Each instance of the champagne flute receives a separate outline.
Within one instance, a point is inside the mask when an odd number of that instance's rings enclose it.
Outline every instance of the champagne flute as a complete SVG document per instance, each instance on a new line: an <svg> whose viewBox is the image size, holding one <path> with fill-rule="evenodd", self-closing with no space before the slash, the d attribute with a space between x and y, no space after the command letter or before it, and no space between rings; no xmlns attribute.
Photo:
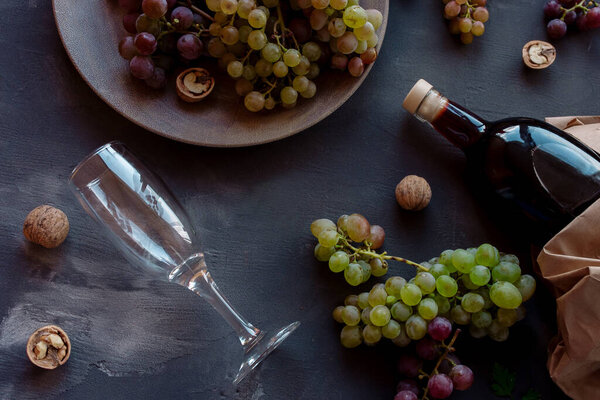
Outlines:
<svg viewBox="0 0 600 400"><path fill-rule="evenodd" d="M237 384L289 336L299 326L300 322L294 322L268 335L254 326L238 313L220 291L209 273L198 239L186 213L161 179L153 173L129 152L121 142L110 142L87 156L73 171L69 180L71 188L83 207L103 228L113 242L132 264L143 267L144 271L157 278L181 285L197 294L213 306L236 332L245 353L243 361L233 383Z"/></svg>

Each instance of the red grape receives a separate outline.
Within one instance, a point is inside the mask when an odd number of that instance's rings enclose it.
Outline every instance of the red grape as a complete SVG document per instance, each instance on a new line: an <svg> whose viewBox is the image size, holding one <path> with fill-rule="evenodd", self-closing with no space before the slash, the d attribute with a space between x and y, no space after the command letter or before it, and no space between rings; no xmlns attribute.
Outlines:
<svg viewBox="0 0 600 400"><path fill-rule="evenodd" d="M410 391L403 391L399 392L395 395L394 400L418 400L418 398L416 394Z"/></svg>
<svg viewBox="0 0 600 400"><path fill-rule="evenodd" d="M119 0L119 6L123 9L128 13L130 13L135 12L139 10L141 4L141 0Z"/></svg>
<svg viewBox="0 0 600 400"><path fill-rule="evenodd" d="M134 43L140 55L151 55L156 50L157 46L157 42L154 36L147 32L143 32L137 34L134 38Z"/></svg>
<svg viewBox="0 0 600 400"><path fill-rule="evenodd" d="M172 8L176 5L177 1L178 0L167 0L167 5L170 10Z"/></svg>
<svg viewBox="0 0 600 400"><path fill-rule="evenodd" d="M443 373L448 374L455 365L460 365L461 363L457 356L453 354L448 354L442 361L438 370Z"/></svg>
<svg viewBox="0 0 600 400"><path fill-rule="evenodd" d="M587 19L587 14L579 14L576 21L577 28L581 31L585 31L588 30Z"/></svg>
<svg viewBox="0 0 600 400"><path fill-rule="evenodd" d="M147 16L151 18L158 19L165 15L167 11L168 7L167 0L142 0L142 7L143 11Z"/></svg>
<svg viewBox="0 0 600 400"><path fill-rule="evenodd" d="M551 38L556 39L563 37L566 33L567 29L567 26L565 22L559 19L553 19L548 23L547 28L547 33Z"/></svg>
<svg viewBox="0 0 600 400"><path fill-rule="evenodd" d="M428 332L431 337L436 340L440 341L444 340L450 336L452 330L452 326L451 322L447 319L443 317L436 317L428 324Z"/></svg>
<svg viewBox="0 0 600 400"><path fill-rule="evenodd" d="M312 33L312 29L308 20L304 18L295 18L290 21L288 28L293 32L294 36L298 43L304 43L311 39Z"/></svg>
<svg viewBox="0 0 600 400"><path fill-rule="evenodd" d="M433 340L429 338L425 337L417 342L415 349L416 353L421 359L430 361L434 359L438 356L438 350L437 343Z"/></svg>
<svg viewBox="0 0 600 400"><path fill-rule="evenodd" d="M600 7L592 7L588 12L586 16L586 20L587 28L590 29L595 29L600 27Z"/></svg>
<svg viewBox="0 0 600 400"><path fill-rule="evenodd" d="M472 370L468 367L464 365L457 365L450 370L449 376L453 383L454 388L461 391L466 390L472 386L474 380L474 376Z"/></svg>
<svg viewBox="0 0 600 400"><path fill-rule="evenodd" d="M135 56L138 54L137 48L135 47L133 37L131 36L127 36L122 39L119 43L119 53L123 58L127 60L131 60Z"/></svg>
<svg viewBox="0 0 600 400"><path fill-rule="evenodd" d="M559 18L562 14L561 5L555 0L550 0L545 4L543 9L544 11L544 15L549 19Z"/></svg>
<svg viewBox="0 0 600 400"><path fill-rule="evenodd" d="M199 58L201 54L203 47L202 43L198 37L192 34L185 34L180 37L177 42L177 48L182 58L189 60L193 60Z"/></svg>
<svg viewBox="0 0 600 400"><path fill-rule="evenodd" d="M176 8L172 11L170 20L174 27L178 30L187 30L191 26L194 21L194 17L192 11L186 7L181 6Z"/></svg>
<svg viewBox="0 0 600 400"><path fill-rule="evenodd" d="M406 377L410 378L414 378L419 375L419 371L423 365L423 361L419 359L413 355L406 354L402 354L398 361L398 370L400 374Z"/></svg>
<svg viewBox="0 0 600 400"><path fill-rule="evenodd" d="M166 77L165 70L161 68L157 67L154 70L153 74L150 78L145 80L145 83L150 87L156 89L161 89L165 87L166 85Z"/></svg>
<svg viewBox="0 0 600 400"><path fill-rule="evenodd" d="M577 19L577 13L573 10L566 13L565 12L564 20L567 25L571 25L575 23Z"/></svg>
<svg viewBox="0 0 600 400"><path fill-rule="evenodd" d="M132 13L124 14L123 19L123 25L127 32L132 33L130 34L135 34L137 33L136 22L140 14L136 12Z"/></svg>
<svg viewBox="0 0 600 400"><path fill-rule="evenodd" d="M145 80L151 78L154 73L154 65L152 59L148 56L139 56L139 55L132 58L130 62L130 71L133 76L139 79Z"/></svg>
<svg viewBox="0 0 600 400"><path fill-rule="evenodd" d="M412 379L403 379L398 383L397 388L397 392L408 391L412 392L416 395L420 394L419 393L419 387L416 381Z"/></svg>
<svg viewBox="0 0 600 400"><path fill-rule="evenodd" d="M357 242L361 242L368 238L370 231L370 225L367 219L363 216L359 214L351 214L348 218L346 223L348 235L352 241ZM332 59L332 65L333 63L333 58L339 55L336 54Z"/></svg>
<svg viewBox="0 0 600 400"><path fill-rule="evenodd" d="M362 75L364 71L364 64L360 57L353 57L348 63L348 70L351 76L358 77Z"/></svg>
<svg viewBox="0 0 600 400"><path fill-rule="evenodd" d="M371 249L378 249L383 245L385 238L385 232L384 230L381 226L377 225L371 225L370 228L370 233L368 238L367 239L371 244Z"/></svg>
<svg viewBox="0 0 600 400"><path fill-rule="evenodd" d="M371 64L376 60L377 56L377 52L375 48L368 48L365 52L360 55L360 57L364 64L367 65Z"/></svg>
<svg viewBox="0 0 600 400"><path fill-rule="evenodd" d="M348 62L348 57L340 53L335 53L331 58L331 62L330 66L334 69L345 70L347 66Z"/></svg>
<svg viewBox="0 0 600 400"><path fill-rule="evenodd" d="M452 394L453 388L453 384L451 379L447 375L443 374L438 374L429 378L428 387L429 393L432 398L439 399L444 399L448 397Z"/></svg>

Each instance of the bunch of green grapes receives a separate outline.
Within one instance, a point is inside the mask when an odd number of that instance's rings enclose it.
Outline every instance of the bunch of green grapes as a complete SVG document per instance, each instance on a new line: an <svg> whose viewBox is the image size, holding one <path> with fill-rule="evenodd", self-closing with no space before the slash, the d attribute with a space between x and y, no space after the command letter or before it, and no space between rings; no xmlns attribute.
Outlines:
<svg viewBox="0 0 600 400"><path fill-rule="evenodd" d="M485 31L485 23L489 18L489 10L486 8L487 0L443 0L444 4L444 17L449 20L449 29L452 34L460 35L461 42L465 44L471 44L475 36L482 36Z"/></svg>
<svg viewBox="0 0 600 400"><path fill-rule="evenodd" d="M236 79L235 90L238 95L244 97L244 106L252 112L274 109L278 103L285 108L293 108L300 98L313 98L317 89L315 80L324 66L345 70L355 77L361 76L366 66L375 61L377 54L375 47L378 41L377 30L382 24L382 14L377 10L366 10L358 5L358 0L299 0L284 4L277 0L206 0L207 7L216 14L208 30L212 37L207 44L207 50L210 55L219 59L219 64L232 78Z"/></svg>
<svg viewBox="0 0 600 400"><path fill-rule="evenodd" d="M387 253L378 253L374 250L381 248L385 239L385 231L380 225L371 225L365 217L359 214L352 214L339 217L337 224L328 219L320 219L313 221L310 228L313 235L319 240L314 250L315 257L320 261L327 262L331 271L337 273L343 272L346 281L352 286L356 286L367 281L371 276L380 277L386 274L388 270L388 260L394 260L407 263L423 270L428 270L424 267L404 258L387 255Z"/></svg>
<svg viewBox="0 0 600 400"><path fill-rule="evenodd" d="M333 311L335 321L346 324L341 333L342 346L355 347L361 343L376 344L382 337L390 339L398 346L406 346L413 340L421 340L428 332L434 340L443 340L443 336L449 334L451 328L446 321L451 321L458 325L468 325L470 334L477 338L487 336L496 341L505 341L509 335L509 327L525 317L525 309L522 304L533 296L537 281L530 275L522 275L518 258L514 255L500 254L496 248L488 243L477 248L446 250L441 255L421 264L428 271L421 271L408 281L399 276L390 277L384 284L375 284L370 291L348 296L344 304Z"/></svg>

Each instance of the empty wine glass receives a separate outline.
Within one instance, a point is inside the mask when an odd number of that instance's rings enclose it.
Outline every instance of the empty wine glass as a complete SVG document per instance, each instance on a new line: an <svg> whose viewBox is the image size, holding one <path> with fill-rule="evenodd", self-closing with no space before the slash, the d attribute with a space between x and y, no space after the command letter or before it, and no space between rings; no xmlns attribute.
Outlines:
<svg viewBox="0 0 600 400"><path fill-rule="evenodd" d="M73 191L86 211L104 228L110 238L131 262L142 267L155 277L184 286L206 300L214 307L236 332L245 352L244 359L234 380L236 385L291 334L299 326L300 322L294 322L268 335L254 326L238 313L218 289L209 272L197 238L187 215L163 182L129 152L121 142L111 142L101 147L85 158L73 171L69 180Z"/></svg>

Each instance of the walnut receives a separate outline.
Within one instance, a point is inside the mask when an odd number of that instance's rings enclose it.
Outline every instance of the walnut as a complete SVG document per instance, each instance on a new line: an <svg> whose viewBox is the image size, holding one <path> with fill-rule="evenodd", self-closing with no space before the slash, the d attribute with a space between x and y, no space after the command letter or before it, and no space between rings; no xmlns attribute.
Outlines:
<svg viewBox="0 0 600 400"><path fill-rule="evenodd" d="M408 175L400 181L396 187L395 192L396 200L401 207L407 210L416 211L421 210L429 204L432 194L431 189L428 183L424 178L414 175Z"/></svg>
<svg viewBox="0 0 600 400"><path fill-rule="evenodd" d="M552 44L542 41L537 40L526 43L522 50L522 55L524 63L529 67L533 69L542 69L551 65L556 58L556 50Z"/></svg>
<svg viewBox="0 0 600 400"><path fill-rule="evenodd" d="M27 240L47 248L54 248L59 246L67 237L69 230L69 222L67 216L60 210L48 205L38 206L28 214L25 220L23 228L23 233Z"/></svg>
<svg viewBox="0 0 600 400"><path fill-rule="evenodd" d="M49 325L36 330L29 338L27 345L27 353L28 357L33 364L44 369L54 369L60 365L64 365L70 356L71 346L70 341L67 335L59 326Z"/></svg>
<svg viewBox="0 0 600 400"><path fill-rule="evenodd" d="M187 102L197 102L203 99L210 94L213 89L215 84L215 80L205 68L191 68L182 72L176 79L176 87L178 96L183 100Z"/></svg>

